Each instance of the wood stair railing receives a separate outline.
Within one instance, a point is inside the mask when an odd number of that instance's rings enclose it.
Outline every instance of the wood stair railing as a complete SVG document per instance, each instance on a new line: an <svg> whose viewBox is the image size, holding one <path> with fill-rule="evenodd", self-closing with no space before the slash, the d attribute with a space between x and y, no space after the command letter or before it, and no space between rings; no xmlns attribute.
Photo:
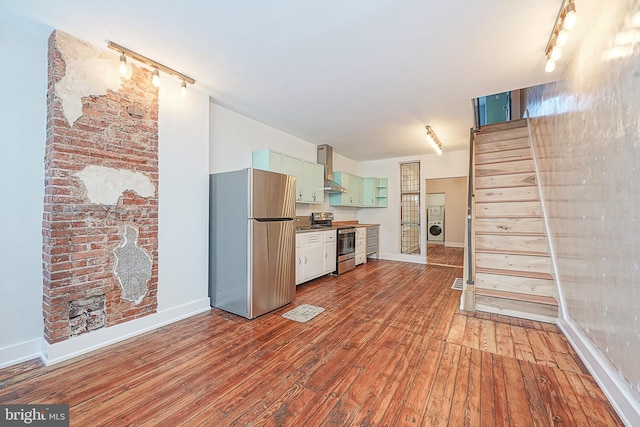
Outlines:
<svg viewBox="0 0 640 427"><path fill-rule="evenodd" d="M530 147L526 119L484 126L476 135L474 146L475 163L474 194L474 222L475 310L502 314L540 321L556 323L558 310L555 282L553 277L535 171Z"/></svg>

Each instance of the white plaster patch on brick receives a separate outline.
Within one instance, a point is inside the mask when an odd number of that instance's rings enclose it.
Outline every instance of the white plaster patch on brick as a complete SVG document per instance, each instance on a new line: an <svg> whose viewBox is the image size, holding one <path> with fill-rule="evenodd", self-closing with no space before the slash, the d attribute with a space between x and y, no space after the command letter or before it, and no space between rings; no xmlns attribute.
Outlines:
<svg viewBox="0 0 640 427"><path fill-rule="evenodd" d="M95 165L89 165L76 174L83 183L87 190L87 196L92 203L96 204L115 205L124 191L129 190L135 191L139 196L147 198L155 196L155 186L149 178L140 172L135 172L128 170L123 170Z"/></svg>
<svg viewBox="0 0 640 427"><path fill-rule="evenodd" d="M135 305L139 304L143 299L147 291L147 283L152 275L152 266L153 262L149 254L137 245L139 232L138 230L130 226L126 226L123 238L123 244L114 250L116 261L114 272L118 280L123 293L122 297L129 301L133 301Z"/></svg>
<svg viewBox="0 0 640 427"><path fill-rule="evenodd" d="M82 98L91 95L106 95L108 88L116 92L121 86L121 76L119 72L119 59L117 55L101 51L90 44L76 39L63 32L58 32L57 39L57 46L62 54L66 64L65 75L56 86L57 95L61 100L64 114L71 127L82 114Z"/></svg>

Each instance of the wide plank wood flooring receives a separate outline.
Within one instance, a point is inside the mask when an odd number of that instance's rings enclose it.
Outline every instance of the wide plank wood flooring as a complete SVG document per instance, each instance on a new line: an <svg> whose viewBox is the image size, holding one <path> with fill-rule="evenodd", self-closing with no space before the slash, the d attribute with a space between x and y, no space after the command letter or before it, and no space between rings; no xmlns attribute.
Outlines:
<svg viewBox="0 0 640 427"><path fill-rule="evenodd" d="M295 303L251 321L215 309L68 362L44 368L37 360L0 370L0 403L70 403L72 426L232 426L408 426L412 425L441 426L623 425L558 328L552 325L495 315L475 315L458 310L460 291L450 290L454 279L461 276L462 268L374 260L340 277L327 276L299 286ZM325 307L325 311L305 324L281 318L281 314L304 303Z"/></svg>

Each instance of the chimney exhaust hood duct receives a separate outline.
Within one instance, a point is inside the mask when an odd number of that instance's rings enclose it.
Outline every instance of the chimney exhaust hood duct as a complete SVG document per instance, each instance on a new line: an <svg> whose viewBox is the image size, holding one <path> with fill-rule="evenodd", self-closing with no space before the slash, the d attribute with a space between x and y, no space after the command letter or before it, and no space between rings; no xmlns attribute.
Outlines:
<svg viewBox="0 0 640 427"><path fill-rule="evenodd" d="M333 180L333 147L326 144L317 145L317 163L324 165L325 176L324 191L332 193L340 193L347 192L347 190Z"/></svg>

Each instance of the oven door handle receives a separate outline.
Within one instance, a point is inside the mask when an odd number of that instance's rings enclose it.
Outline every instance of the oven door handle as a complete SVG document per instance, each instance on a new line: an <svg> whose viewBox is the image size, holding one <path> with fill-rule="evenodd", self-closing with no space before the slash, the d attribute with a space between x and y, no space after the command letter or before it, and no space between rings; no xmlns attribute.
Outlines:
<svg viewBox="0 0 640 427"><path fill-rule="evenodd" d="M354 233L356 232L355 228L351 228L347 229L340 229L338 230L338 234L345 234Z"/></svg>

